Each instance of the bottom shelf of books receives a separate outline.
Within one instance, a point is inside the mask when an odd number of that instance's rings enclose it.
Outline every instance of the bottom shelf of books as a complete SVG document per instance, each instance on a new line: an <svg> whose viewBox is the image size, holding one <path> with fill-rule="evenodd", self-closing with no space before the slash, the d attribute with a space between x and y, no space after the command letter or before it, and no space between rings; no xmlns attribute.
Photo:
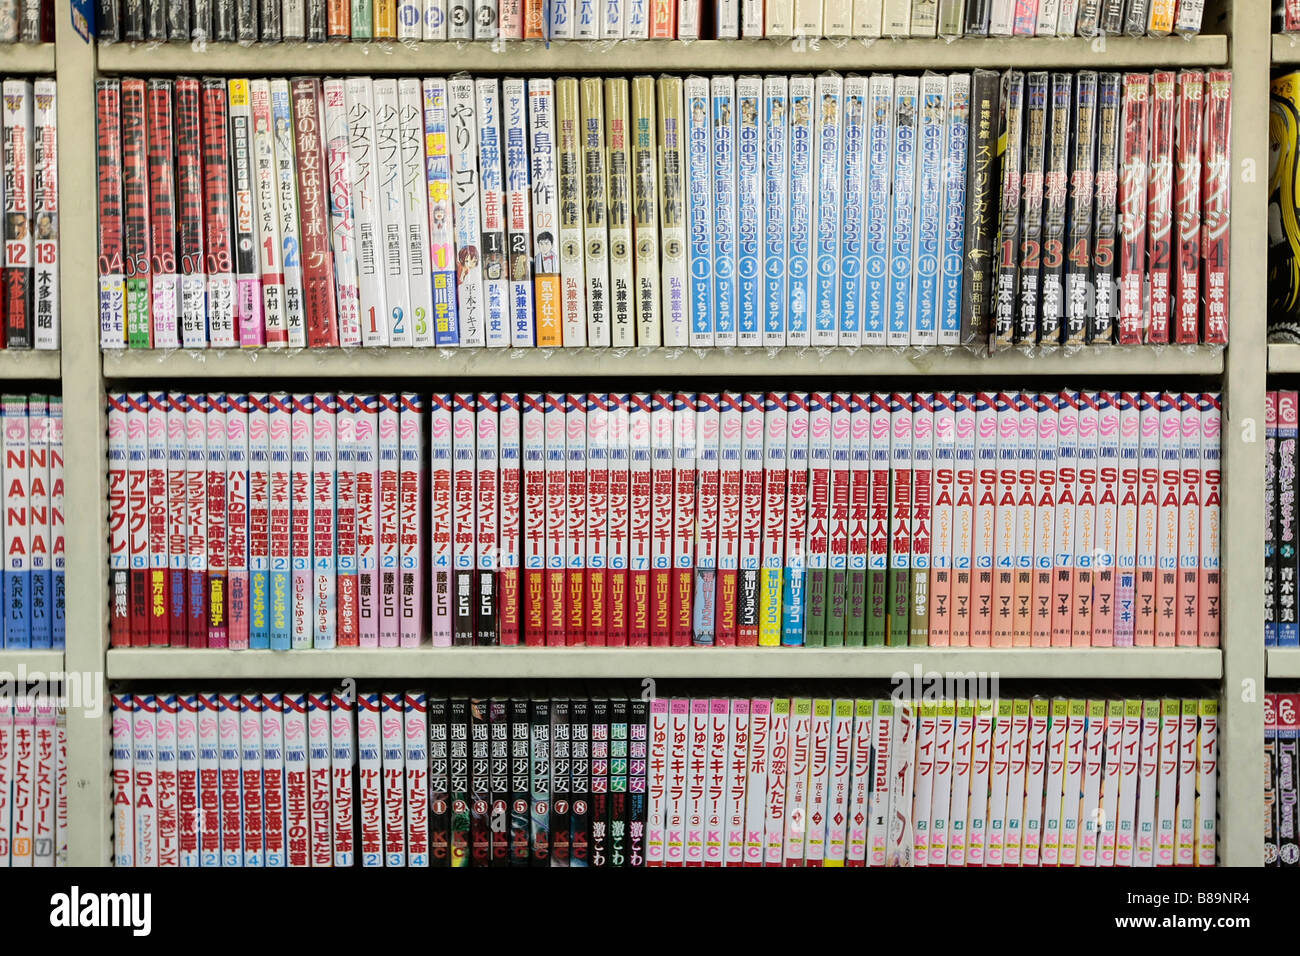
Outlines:
<svg viewBox="0 0 1300 956"><path fill-rule="evenodd" d="M1219 704L1203 686L1152 687L1153 695L1121 697L1069 688L1000 688L995 679L940 690L843 684L781 689L695 685L485 684L381 691L355 686L228 691L160 688L112 696L113 858L117 866L923 866L1213 866L1216 858L1216 782Z"/></svg>

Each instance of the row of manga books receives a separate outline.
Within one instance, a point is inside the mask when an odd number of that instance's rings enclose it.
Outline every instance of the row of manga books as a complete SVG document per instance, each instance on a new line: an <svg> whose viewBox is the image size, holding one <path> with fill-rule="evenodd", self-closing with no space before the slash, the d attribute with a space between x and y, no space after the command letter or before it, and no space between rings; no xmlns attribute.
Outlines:
<svg viewBox="0 0 1300 956"><path fill-rule="evenodd" d="M1221 399L1217 394L1066 391L1055 393L731 393L336 395L135 393L109 396L108 426L113 644L285 649L420 646L429 624L434 646L928 645L935 646L1218 646Z"/></svg>
<svg viewBox="0 0 1300 956"><path fill-rule="evenodd" d="M62 401L58 396L8 394L0 398L0 427L3 433L3 463L0 467L4 512L0 527L0 539L5 553L0 571L0 593L4 602L1 646L10 649L65 647L65 542Z"/></svg>
<svg viewBox="0 0 1300 956"><path fill-rule="evenodd" d="M1293 0L1284 0L1284 2L1275 4L1273 9L1274 29L1286 33L1295 33L1300 32L1300 4Z"/></svg>
<svg viewBox="0 0 1300 956"><path fill-rule="evenodd" d="M1199 34L1205 0L707 0L350 0L125 0L99 0L98 37L103 41L215 40L221 42L379 40L516 40L727 39L772 37L851 37L1066 36Z"/></svg>
<svg viewBox="0 0 1300 956"><path fill-rule="evenodd" d="M57 114L56 84L52 78L3 80L0 84L0 112L2 119L3 184L0 194L3 217L3 260L0 264L0 348L23 349L58 349L60 336Z"/></svg>
<svg viewBox="0 0 1300 956"><path fill-rule="evenodd" d="M0 0L0 44L53 42L54 38L54 0Z"/></svg>
<svg viewBox="0 0 1300 956"><path fill-rule="evenodd" d="M1300 74L1293 72L1274 78L1271 87L1269 125L1270 151L1269 207L1268 300L1267 321L1270 341L1300 343L1300 192L1297 188L1300 178Z"/></svg>
<svg viewBox="0 0 1300 956"><path fill-rule="evenodd" d="M47 693L0 695L0 866L12 867L67 865L67 792L68 786L66 708Z"/></svg>
<svg viewBox="0 0 1300 956"><path fill-rule="evenodd" d="M996 258L991 345L1001 348L1014 342L1227 343L1231 95L1231 71L1186 70L1149 73L1059 73L1010 71L1004 78L1000 207L995 240L985 235L970 246Z"/></svg>
<svg viewBox="0 0 1300 956"><path fill-rule="evenodd" d="M1300 461L1297 457L1300 432L1300 394L1293 390L1266 392L1265 497L1264 557L1265 561L1264 600L1266 646L1300 647L1300 622L1297 618L1297 471Z"/></svg>
<svg viewBox="0 0 1300 956"><path fill-rule="evenodd" d="M114 855L118 866L603 866L1214 866L1218 704L1210 699L925 698L781 697L459 696L417 690L403 693L209 693L113 695Z"/></svg>
<svg viewBox="0 0 1300 956"><path fill-rule="evenodd" d="M1267 693L1265 697L1265 756L1267 763L1264 797L1265 809L1265 866L1300 867L1300 837L1298 833L1297 805L1300 786L1297 770L1300 765L1300 693Z"/></svg>

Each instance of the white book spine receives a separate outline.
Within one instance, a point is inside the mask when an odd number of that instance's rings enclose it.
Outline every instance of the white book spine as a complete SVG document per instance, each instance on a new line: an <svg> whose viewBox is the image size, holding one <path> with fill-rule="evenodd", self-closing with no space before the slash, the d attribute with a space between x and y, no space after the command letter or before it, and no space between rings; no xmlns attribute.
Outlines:
<svg viewBox="0 0 1300 956"><path fill-rule="evenodd" d="M359 302L362 344L366 346L383 346L388 344L387 302L383 268L383 248L379 213L378 164L376 149L372 79L368 77L351 77L346 82L346 92L355 225Z"/></svg>
<svg viewBox="0 0 1300 956"><path fill-rule="evenodd" d="M789 293L786 332L787 346L805 346L811 344L811 331L816 210L817 157L815 133L814 77L797 76L790 79L789 88L790 121L789 126L789 208L788 257Z"/></svg>
<svg viewBox="0 0 1300 956"><path fill-rule="evenodd" d="M734 76L714 76L711 81L712 111L713 255L713 303L714 345L722 347L737 345L737 294L736 227L737 223L736 162L736 93Z"/></svg>
<svg viewBox="0 0 1300 956"><path fill-rule="evenodd" d="M341 79L326 79L323 84L324 126L329 179L329 203L336 292L339 314L339 344L346 347L361 345L362 340L358 296L355 228L352 196L353 178L349 144L348 114L345 81Z"/></svg>
<svg viewBox="0 0 1300 956"><path fill-rule="evenodd" d="M762 127L765 134L762 155L763 186L762 239L762 344L769 347L782 347L786 344L787 286L787 197L788 183L787 168L788 146L788 79L784 76L768 76L763 80Z"/></svg>
<svg viewBox="0 0 1300 956"><path fill-rule="evenodd" d="M480 252L479 188L477 155L478 143L478 128L474 103L475 98L474 81L468 77L456 76L448 81L452 182L452 200L454 212L457 258L456 270L460 345L464 347L481 347L486 345L484 296Z"/></svg>
<svg viewBox="0 0 1300 956"><path fill-rule="evenodd" d="M623 38L625 29L624 0L603 0L600 4L600 16L597 34L599 38L607 40Z"/></svg>
<svg viewBox="0 0 1300 956"><path fill-rule="evenodd" d="M899 336L887 336L890 275L890 219L891 161L893 154L894 116L894 77L877 74L871 77L867 104L868 126L867 139L866 216L864 243L864 296L861 345L876 346L895 343Z"/></svg>
<svg viewBox="0 0 1300 956"><path fill-rule="evenodd" d="M269 82L274 135L277 209L279 231L281 236L285 319L288 347L301 348L306 346L305 309L303 297L297 186L297 172L288 80L274 79ZM187 336L184 345L201 345L204 335L204 322L198 317L192 320L187 318L184 325L187 332L193 328L196 339L192 343Z"/></svg>
<svg viewBox="0 0 1300 956"><path fill-rule="evenodd" d="M844 168L841 158L843 120L842 114L843 80L838 75L826 74L817 77L813 103L816 113L814 138L817 176L816 221L813 258L815 274L813 282L811 313L811 343L816 346L833 346L837 344L840 313L839 282L841 255L841 228L840 215L842 183Z"/></svg>
<svg viewBox="0 0 1300 956"><path fill-rule="evenodd" d="M741 346L759 346L763 341L764 228L762 183L764 168L763 80L756 76L742 77L736 79L736 104L738 115L736 142L736 261L737 344Z"/></svg>
<svg viewBox="0 0 1300 956"><path fill-rule="evenodd" d="M41 77L34 81L33 222L35 264L33 313L34 345L38 350L59 348L61 327L59 261L58 140L55 80Z"/></svg>
<svg viewBox="0 0 1300 956"><path fill-rule="evenodd" d="M586 292L588 285L585 273L584 208L583 142L579 88L579 81L571 77L563 77L556 81L555 103L559 209L559 271L561 276L563 340L564 347L583 347L587 345Z"/></svg>
<svg viewBox="0 0 1300 956"><path fill-rule="evenodd" d="M690 346L694 348L714 346L713 281L714 274L713 251L712 182L713 178L709 83L705 77L691 76L683 82L685 117L687 128L687 228L689 236L690 283Z"/></svg>
<svg viewBox="0 0 1300 956"><path fill-rule="evenodd" d="M509 316L511 346L530 347L538 344L534 325L532 249L533 244L532 221L529 202L532 189L529 166L528 118L529 104L526 82L521 79L504 79L501 98L504 136L507 236L506 261L509 280Z"/></svg>
<svg viewBox="0 0 1300 956"><path fill-rule="evenodd" d="M662 274L663 341L664 347L680 347L689 344L690 316L690 297L688 288L687 234L684 210L685 182L685 152L687 140L685 135L681 78L669 76L658 79L659 149L660 239L663 251Z"/></svg>
<svg viewBox="0 0 1300 956"><path fill-rule="evenodd" d="M272 117L270 81L256 78L249 83L253 128L254 174L259 243L259 253L265 327L267 341L281 343L287 340L282 261L283 250L281 242L274 131Z"/></svg>
<svg viewBox="0 0 1300 956"><path fill-rule="evenodd" d="M510 343L509 308L509 284L506 260L505 187L502 159L500 92L497 79L480 77L475 80L479 136L478 159L480 178L480 203L482 222L482 241L481 254L486 330L487 347L507 347Z"/></svg>
<svg viewBox="0 0 1300 956"><path fill-rule="evenodd" d="M607 192L608 245L609 265L608 306L611 345L615 347L631 347L636 345L636 322L634 318L638 303L634 281L631 161L632 134L628 84L623 78L610 77L604 80L606 162L608 171Z"/></svg>
<svg viewBox="0 0 1300 956"><path fill-rule="evenodd" d="M376 197L381 233L379 247L382 251L387 317L387 343L394 346L410 346L413 342L409 281L405 273L407 256L400 113L397 79L375 79L373 84Z"/></svg>
<svg viewBox="0 0 1300 956"><path fill-rule="evenodd" d="M416 78L398 79L399 130L402 172L403 218L406 234L403 248L406 260L404 271L408 282L409 310L406 324L410 334L410 343L421 348L434 345L428 199L422 93L421 84Z"/></svg>

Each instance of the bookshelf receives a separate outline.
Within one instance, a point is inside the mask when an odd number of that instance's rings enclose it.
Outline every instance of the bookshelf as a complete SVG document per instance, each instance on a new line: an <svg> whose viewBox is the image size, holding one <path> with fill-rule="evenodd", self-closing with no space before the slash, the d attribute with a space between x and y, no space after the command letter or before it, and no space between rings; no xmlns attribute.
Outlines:
<svg viewBox="0 0 1300 956"><path fill-rule="evenodd" d="M5 349L0 351L0 380L11 381L56 381L61 377L60 353L56 351L14 350Z"/></svg>
<svg viewBox="0 0 1300 956"><path fill-rule="evenodd" d="M92 516L68 523L68 669L99 674L106 693L108 681L390 678L527 678L886 679L899 671L996 672L1003 679L1098 681L1137 687L1143 681L1218 683L1222 700L1219 806L1220 863L1257 866L1262 862L1263 642L1261 554L1263 442L1241 439L1247 422L1263 423L1265 385L1265 291L1250 267L1266 260L1266 182L1261 175L1234 178L1230 347L1098 348L1031 354L1015 349L991 357L965 350L728 349L703 351L472 351L361 350L297 353L262 350L99 354L94 269L67 270L64 277L64 350L56 371L63 379L69 515ZM441 648L275 652L108 648L104 390L107 384L242 380L410 380L511 378L537 383L579 378L772 377L798 381L826 375L862 388L879 379L943 376L959 383L1136 379L1154 374L1161 380L1193 380L1224 392L1223 649L969 649ZM1269 36L1269 7L1260 0L1232 2L1223 33L1187 39L997 39L838 41L796 44L769 41L476 44L367 44L254 46L178 44L94 47L71 29L68 0L58 0L58 46L52 57L60 79L61 182L88 185L96 180L92 79L100 73L141 75L440 74L464 71L500 74L615 72L796 72L992 68L1136 68L1222 66L1234 69L1233 156L1267 157L1268 64L1300 56L1289 39ZM108 712L69 721L71 856L79 865L109 865L111 858ZM70 187L63 192L64 261L90 264L96 258L94 189ZM1300 651L1288 658L1273 652L1269 666L1300 675Z"/></svg>

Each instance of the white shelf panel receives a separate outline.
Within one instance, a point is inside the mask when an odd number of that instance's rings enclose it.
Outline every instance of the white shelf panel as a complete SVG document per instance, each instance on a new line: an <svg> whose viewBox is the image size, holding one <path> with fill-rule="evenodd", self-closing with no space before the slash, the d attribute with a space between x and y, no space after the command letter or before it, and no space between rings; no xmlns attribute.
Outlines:
<svg viewBox="0 0 1300 956"><path fill-rule="evenodd" d="M300 377L362 378L377 377L430 378L688 375L857 375L919 377L938 375L1037 376L1075 376L1148 374L1154 366L1162 375L1221 375L1224 351L1214 346L1151 348L1102 347L1073 349L1006 350L991 356L972 350L814 349L555 349L326 349L319 350L221 349L182 351L113 350L103 353L104 375L108 379L269 378Z"/></svg>
<svg viewBox="0 0 1300 956"><path fill-rule="evenodd" d="M213 680L218 679L399 679L630 678L806 679L888 678L901 672L911 675L918 665L922 671L995 673L1001 678L1216 679L1222 674L1222 657L1218 649L1172 649L1140 648L1104 649L776 648L422 648L416 649L343 649L276 652L184 649L110 649L106 675L111 679Z"/></svg>
<svg viewBox="0 0 1300 956"><path fill-rule="evenodd" d="M1266 648L1266 673L1268 678L1274 679L1300 678L1300 648Z"/></svg>
<svg viewBox="0 0 1300 956"><path fill-rule="evenodd" d="M1268 344L1268 372L1273 373L1300 373L1300 344Z"/></svg>
<svg viewBox="0 0 1300 956"><path fill-rule="evenodd" d="M1095 41L1087 38L941 39L822 40L793 43L787 40L673 41L555 41L548 46L540 41L491 43L478 42L290 44L258 45L209 44L203 52L188 44L140 45L116 44L100 46L97 63L102 72L163 74L192 72L269 73L442 73L460 71L500 72L701 71L941 70L986 67L1127 69L1139 67L1214 66L1227 63L1227 38L1218 36L1152 38L1110 37Z"/></svg>
<svg viewBox="0 0 1300 956"><path fill-rule="evenodd" d="M1272 63L1279 65L1300 63L1300 35L1276 34L1272 36Z"/></svg>
<svg viewBox="0 0 1300 956"><path fill-rule="evenodd" d="M38 673L47 673L64 670L64 652L60 650L28 650L9 649L0 651L0 675L6 674L16 676L21 672L29 676Z"/></svg>
<svg viewBox="0 0 1300 956"><path fill-rule="evenodd" d="M0 380L59 380L61 373L61 356L59 351L47 351L8 349L0 349Z"/></svg>
<svg viewBox="0 0 1300 956"><path fill-rule="evenodd" d="M46 44L0 44L0 75L27 74L53 74L55 69L55 46L51 43Z"/></svg>

